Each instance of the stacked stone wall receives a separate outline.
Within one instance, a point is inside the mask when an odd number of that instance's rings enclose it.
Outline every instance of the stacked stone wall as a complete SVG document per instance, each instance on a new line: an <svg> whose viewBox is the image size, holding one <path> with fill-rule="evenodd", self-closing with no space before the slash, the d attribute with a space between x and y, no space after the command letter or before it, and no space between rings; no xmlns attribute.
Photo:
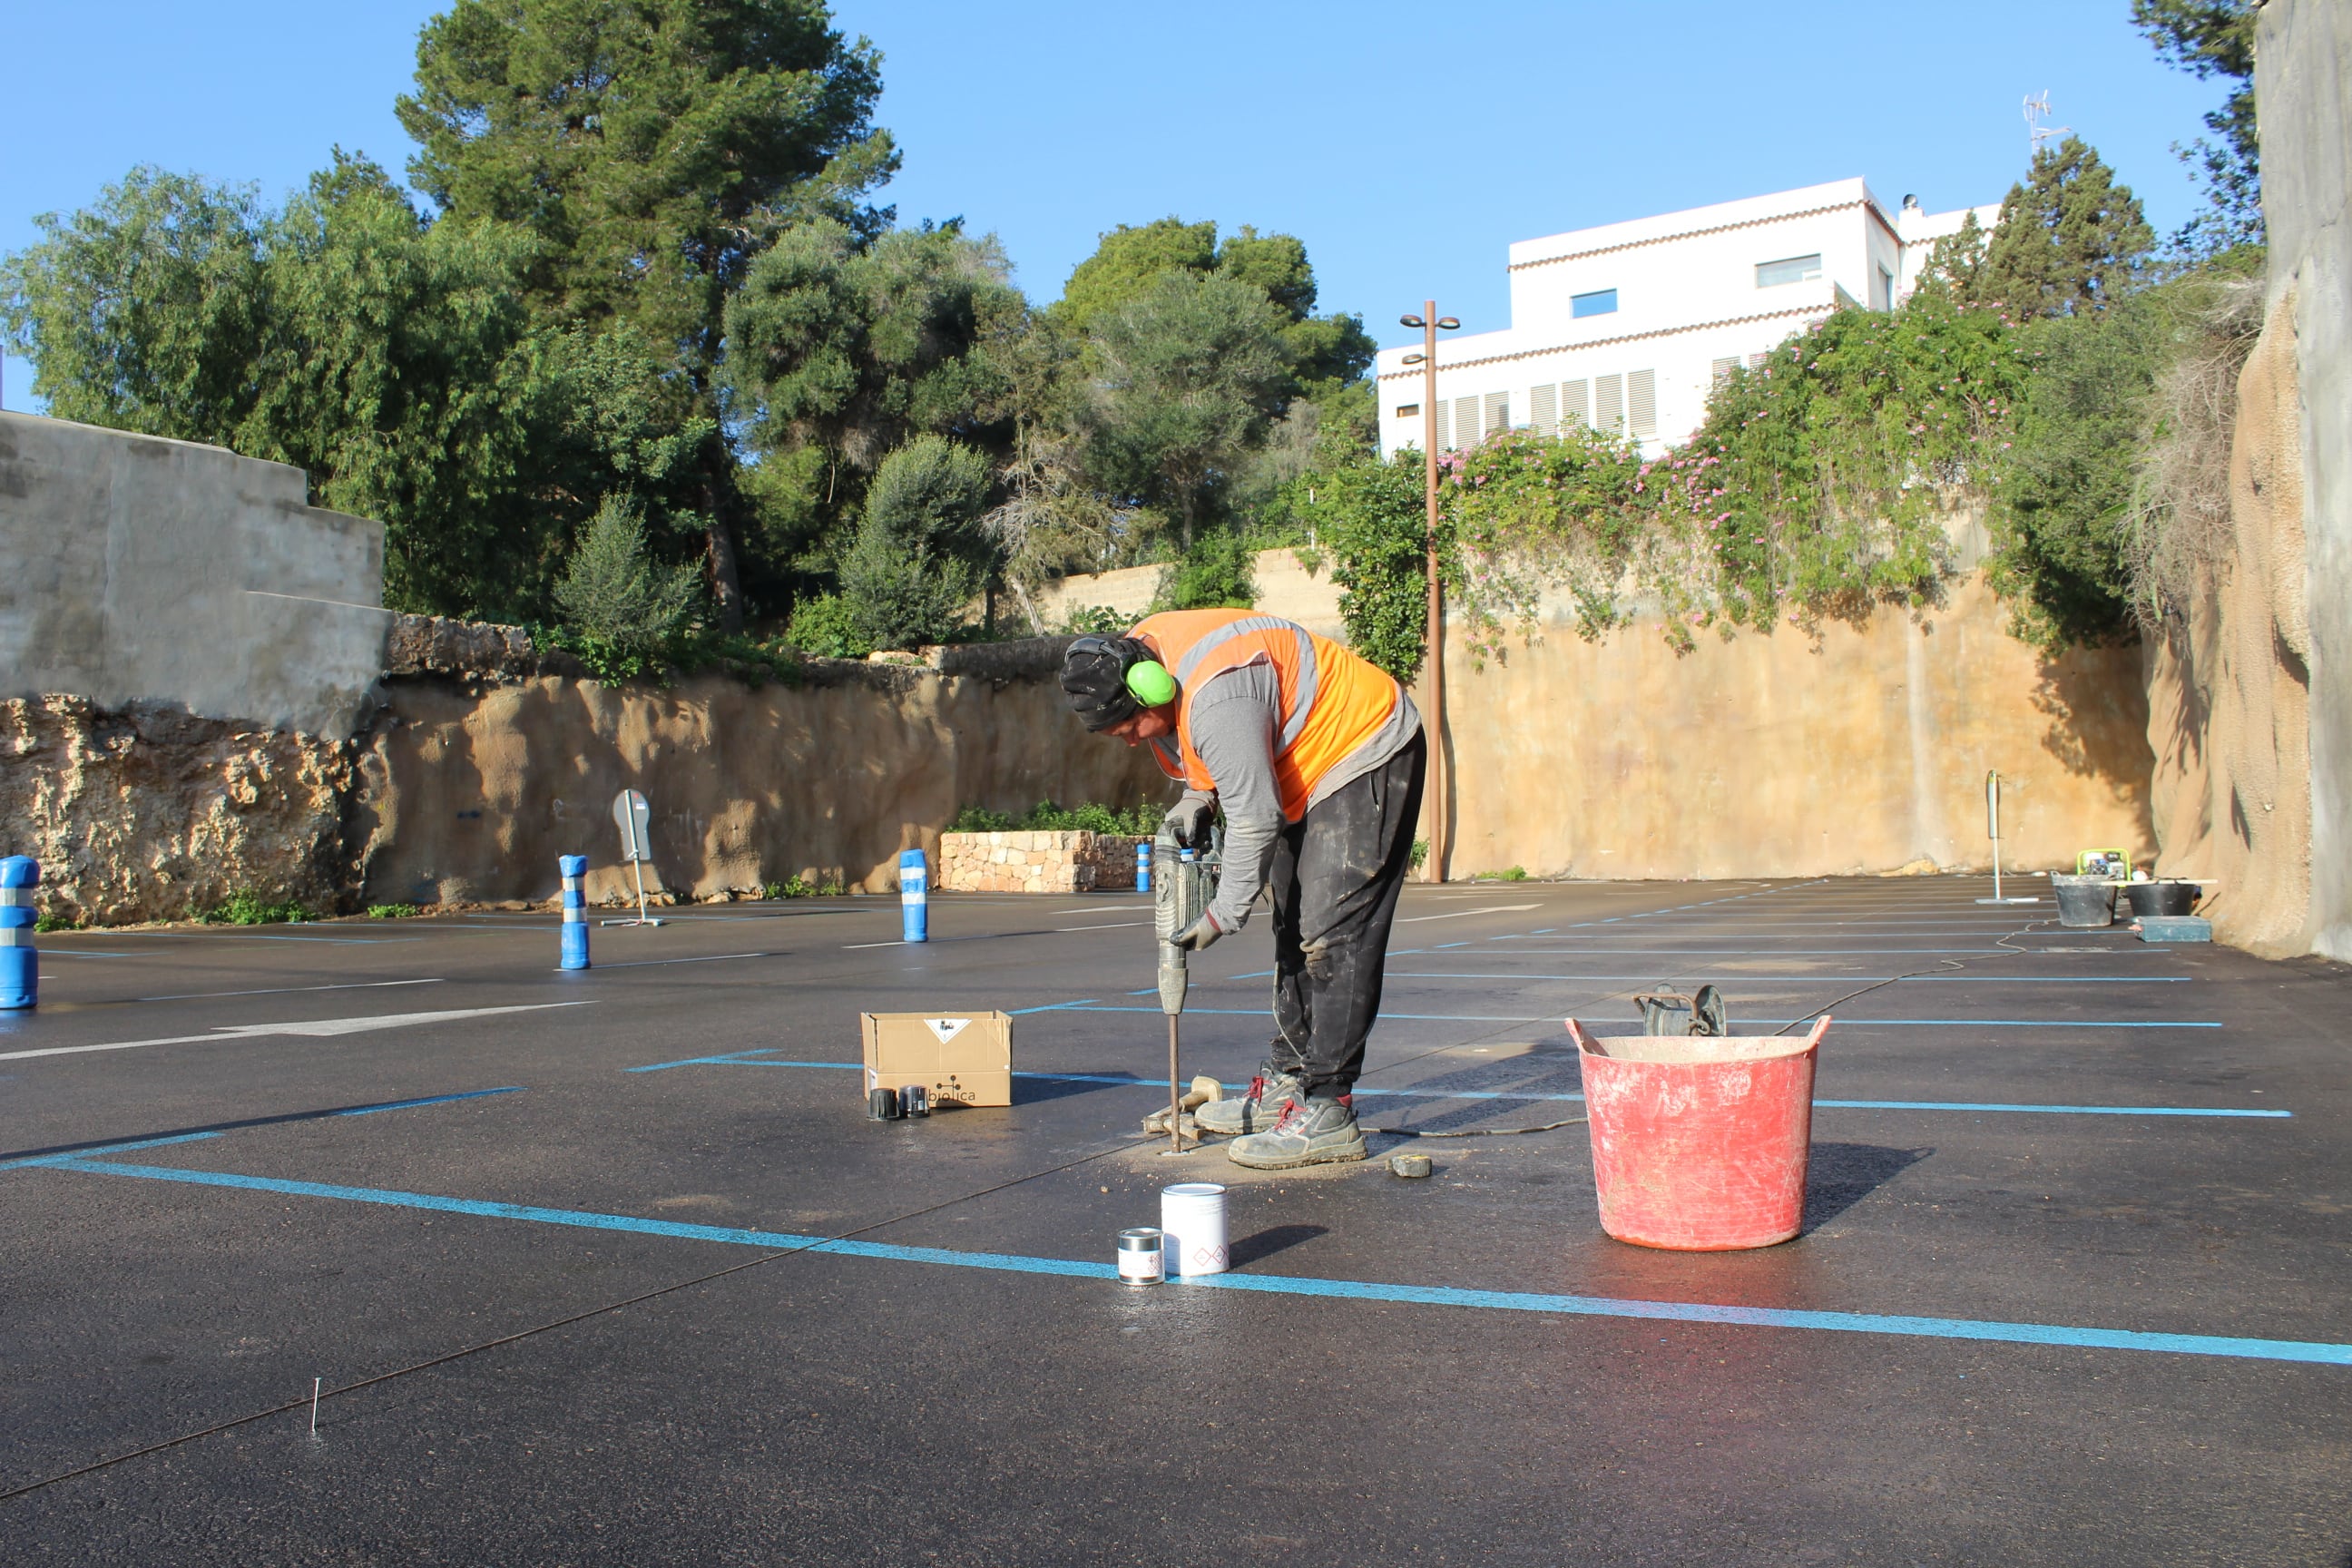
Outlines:
<svg viewBox="0 0 2352 1568"><path fill-rule="evenodd" d="M947 833L940 836L939 887L943 890L978 892L1067 893L1135 888L1136 837L1079 831L1014 831L988 833Z"/></svg>

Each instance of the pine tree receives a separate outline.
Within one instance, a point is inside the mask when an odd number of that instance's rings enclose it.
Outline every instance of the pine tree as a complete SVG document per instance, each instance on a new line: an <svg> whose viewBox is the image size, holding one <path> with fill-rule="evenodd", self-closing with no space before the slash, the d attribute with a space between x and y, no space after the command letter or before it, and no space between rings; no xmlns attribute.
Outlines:
<svg viewBox="0 0 2352 1568"><path fill-rule="evenodd" d="M2154 236L2131 189L2115 182L2112 171L2087 143L2072 135L2053 148L2045 144L2035 154L2027 182L2014 185L2005 199L1981 267L1969 281L1968 297L1979 302L1997 302L2020 318L2053 317L2103 309L2129 287L2137 268L2154 246Z"/></svg>

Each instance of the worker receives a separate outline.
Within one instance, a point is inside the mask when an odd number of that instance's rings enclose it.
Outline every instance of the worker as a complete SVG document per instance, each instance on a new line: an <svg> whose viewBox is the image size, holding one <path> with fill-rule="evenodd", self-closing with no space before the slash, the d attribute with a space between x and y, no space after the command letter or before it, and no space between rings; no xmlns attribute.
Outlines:
<svg viewBox="0 0 2352 1568"><path fill-rule="evenodd" d="M1417 709L1397 681L1369 661L1290 621L1242 610L1190 610L1151 615L1122 637L1080 637L1066 653L1061 684L1087 729L1151 747L1163 771L1186 787L1164 822L1180 845L1205 849L1215 813L1225 821L1221 880L1210 908L1173 940L1194 953L1243 929L1260 893L1269 888L1276 949L1275 1039L1245 1097L1200 1106L1195 1123L1203 1131L1234 1135L1228 1157L1245 1167L1277 1169L1364 1159L1367 1150L1350 1098L1381 1000L1387 942L1411 856L1423 785L1427 749Z"/></svg>

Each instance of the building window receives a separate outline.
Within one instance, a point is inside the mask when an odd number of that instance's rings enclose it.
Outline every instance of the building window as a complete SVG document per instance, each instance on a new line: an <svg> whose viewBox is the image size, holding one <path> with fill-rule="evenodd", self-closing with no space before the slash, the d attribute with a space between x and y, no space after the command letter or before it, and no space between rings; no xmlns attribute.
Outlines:
<svg viewBox="0 0 2352 1568"><path fill-rule="evenodd" d="M1497 392L1484 395L1484 418L1481 427L1482 437L1508 427L1508 394Z"/></svg>
<svg viewBox="0 0 2352 1568"><path fill-rule="evenodd" d="M1476 446L1481 438L1481 398L1475 395L1453 400L1454 446L1459 449L1467 450Z"/></svg>
<svg viewBox="0 0 2352 1568"><path fill-rule="evenodd" d="M1639 439L1655 437L1657 426L1654 370L1643 369L1628 374L1626 388L1631 433Z"/></svg>
<svg viewBox="0 0 2352 1568"><path fill-rule="evenodd" d="M1393 417L1405 418L1418 416L1421 413L1421 407L1419 404L1397 405L1393 410Z"/></svg>
<svg viewBox="0 0 2352 1568"><path fill-rule="evenodd" d="M1558 387L1549 384L1532 387L1529 391L1529 421L1536 428L1548 434L1555 431L1559 426Z"/></svg>
<svg viewBox="0 0 2352 1568"><path fill-rule="evenodd" d="M1559 383L1560 421L1563 427L1571 423L1589 426L1591 422L1589 383L1584 378Z"/></svg>
<svg viewBox="0 0 2352 1568"><path fill-rule="evenodd" d="M1877 290L1876 309L1892 310L1894 306L1895 286L1893 275L1885 267L1876 267Z"/></svg>
<svg viewBox="0 0 2352 1568"><path fill-rule="evenodd" d="M1571 297L1572 316L1578 319L1617 312L1618 307L1618 294L1616 289L1611 289L1575 295Z"/></svg>
<svg viewBox="0 0 2352 1568"><path fill-rule="evenodd" d="M1622 377L1617 374L1593 377L1595 408L1591 422L1594 427L1606 433L1614 433L1623 429L1624 413L1622 398Z"/></svg>
<svg viewBox="0 0 2352 1568"><path fill-rule="evenodd" d="M1822 275L1822 257L1820 253L1757 264L1756 282L1758 288L1767 288L1816 279Z"/></svg>
<svg viewBox="0 0 2352 1568"><path fill-rule="evenodd" d="M1452 449L1450 410L1450 405L1446 400L1439 399L1433 404L1435 426L1434 445L1438 451Z"/></svg>
<svg viewBox="0 0 2352 1568"><path fill-rule="evenodd" d="M1720 386L1739 368L1740 361L1738 356L1722 357L1712 360L1711 386Z"/></svg>

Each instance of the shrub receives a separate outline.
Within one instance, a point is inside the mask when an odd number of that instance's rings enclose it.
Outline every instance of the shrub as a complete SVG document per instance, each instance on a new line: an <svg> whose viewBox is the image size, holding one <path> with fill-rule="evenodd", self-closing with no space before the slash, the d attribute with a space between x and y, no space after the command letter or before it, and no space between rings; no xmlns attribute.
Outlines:
<svg viewBox="0 0 2352 1568"><path fill-rule="evenodd" d="M621 654L652 654L683 631L700 597L699 575L692 566L664 566L650 559L645 530L634 506L621 498L608 498L589 523L553 592L567 630Z"/></svg>
<svg viewBox="0 0 2352 1568"><path fill-rule="evenodd" d="M1083 831L1112 835L1150 837L1156 833L1167 808L1144 802L1125 810L1091 802L1063 808L1049 799L1038 802L1029 812L1020 817L974 805L965 805L950 826L947 831L961 833L1019 831Z"/></svg>
<svg viewBox="0 0 2352 1568"><path fill-rule="evenodd" d="M1238 530L1220 530L1202 534L1189 552L1161 573L1152 611L1216 608L1246 608L1254 606L1256 592L1252 571L1255 553L1248 538Z"/></svg>
<svg viewBox="0 0 2352 1568"><path fill-rule="evenodd" d="M422 911L416 904L403 902L372 904L366 908L368 918L381 920L396 920L418 917Z"/></svg>
<svg viewBox="0 0 2352 1568"><path fill-rule="evenodd" d="M195 915L199 923L215 924L256 925L272 923L302 923L310 917L299 903L289 900L272 902L248 889L233 891L223 902Z"/></svg>
<svg viewBox="0 0 2352 1568"><path fill-rule="evenodd" d="M1132 623L1129 616L1110 606L1073 605L1066 607L1057 635L1078 636L1092 635L1112 637L1123 634Z"/></svg>
<svg viewBox="0 0 2352 1568"><path fill-rule="evenodd" d="M763 896L771 901L814 897L836 897L845 895L846 886L837 878L828 878L817 883L811 883L796 873L779 882L773 881L764 884Z"/></svg>
<svg viewBox="0 0 2352 1568"><path fill-rule="evenodd" d="M47 912L37 914L33 928L37 933L44 933L78 929L77 922L68 917Z"/></svg>
<svg viewBox="0 0 2352 1568"><path fill-rule="evenodd" d="M803 599L794 607L784 639L793 647L817 658L863 658L876 651L876 645L864 635L850 605L838 594L828 594Z"/></svg>

